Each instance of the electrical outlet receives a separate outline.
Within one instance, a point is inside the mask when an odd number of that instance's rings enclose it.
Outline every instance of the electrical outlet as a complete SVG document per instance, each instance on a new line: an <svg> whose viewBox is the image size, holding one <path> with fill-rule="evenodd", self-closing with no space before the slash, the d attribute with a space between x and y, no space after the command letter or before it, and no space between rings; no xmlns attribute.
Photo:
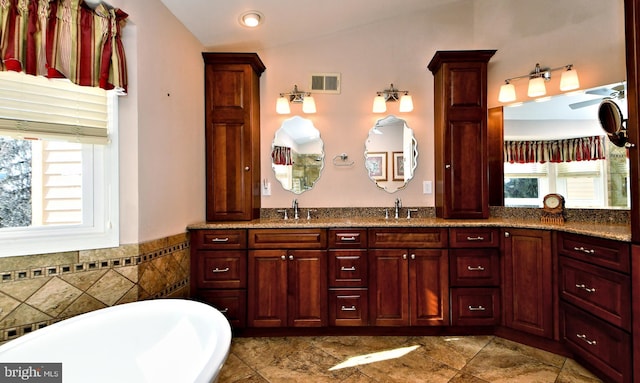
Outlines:
<svg viewBox="0 0 640 383"><path fill-rule="evenodd" d="M264 196L270 196L271 194L271 184L270 182L265 180L263 183L263 187L262 194Z"/></svg>

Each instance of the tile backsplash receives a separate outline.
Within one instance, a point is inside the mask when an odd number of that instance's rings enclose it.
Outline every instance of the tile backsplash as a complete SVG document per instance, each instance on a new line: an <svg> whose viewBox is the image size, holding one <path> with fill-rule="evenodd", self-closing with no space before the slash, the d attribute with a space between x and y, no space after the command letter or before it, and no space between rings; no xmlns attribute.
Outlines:
<svg viewBox="0 0 640 383"><path fill-rule="evenodd" d="M181 234L135 245L125 245L115 248L26 256L0 258L0 342L6 341L61 320L94 310L118 304L148 299L171 297L187 298L189 294L189 240L188 233Z"/></svg>

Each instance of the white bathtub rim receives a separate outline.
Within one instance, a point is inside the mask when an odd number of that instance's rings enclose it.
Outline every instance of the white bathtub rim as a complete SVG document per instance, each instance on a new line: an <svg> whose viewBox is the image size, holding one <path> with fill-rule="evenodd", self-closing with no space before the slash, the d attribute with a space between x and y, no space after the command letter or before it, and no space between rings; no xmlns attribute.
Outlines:
<svg viewBox="0 0 640 383"><path fill-rule="evenodd" d="M211 383L211 378L218 375L229 354L231 339L231 330L226 317L213 307L199 302L183 299L156 299L122 304L101 309L78 315L24 335L0 346L0 360L8 362L59 362L59 360L12 360L12 351L28 345L32 342L38 342L40 338L55 336L60 330L67 331L69 327L80 324L85 325L99 319L99 316L112 316L125 315L127 311L135 310L136 312L157 310L161 308L168 309L170 313L183 312L192 312L213 317L212 327L218 324L225 327L216 332L216 346L208 345L204 352L208 357L200 367L200 371L194 379L193 383ZM63 378L64 376L64 364L63 366Z"/></svg>

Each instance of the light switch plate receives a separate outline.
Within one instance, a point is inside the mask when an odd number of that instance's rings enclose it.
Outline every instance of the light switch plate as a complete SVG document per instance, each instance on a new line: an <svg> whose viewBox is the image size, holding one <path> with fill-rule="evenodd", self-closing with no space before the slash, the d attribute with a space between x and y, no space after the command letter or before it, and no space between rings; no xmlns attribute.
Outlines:
<svg viewBox="0 0 640 383"><path fill-rule="evenodd" d="M426 194L432 194L432 181L423 181L423 193Z"/></svg>

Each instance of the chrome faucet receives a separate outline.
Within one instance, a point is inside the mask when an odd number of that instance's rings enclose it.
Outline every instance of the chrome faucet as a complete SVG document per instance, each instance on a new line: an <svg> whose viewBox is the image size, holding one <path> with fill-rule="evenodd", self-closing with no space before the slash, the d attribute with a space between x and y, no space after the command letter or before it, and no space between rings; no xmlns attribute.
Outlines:
<svg viewBox="0 0 640 383"><path fill-rule="evenodd" d="M400 199L398 198L396 198L395 201L395 219L398 219L399 217L399 213L402 206L402 203Z"/></svg>
<svg viewBox="0 0 640 383"><path fill-rule="evenodd" d="M292 203L292 207L294 211L294 219L299 219L299 210L298 203L297 199L294 199Z"/></svg>

